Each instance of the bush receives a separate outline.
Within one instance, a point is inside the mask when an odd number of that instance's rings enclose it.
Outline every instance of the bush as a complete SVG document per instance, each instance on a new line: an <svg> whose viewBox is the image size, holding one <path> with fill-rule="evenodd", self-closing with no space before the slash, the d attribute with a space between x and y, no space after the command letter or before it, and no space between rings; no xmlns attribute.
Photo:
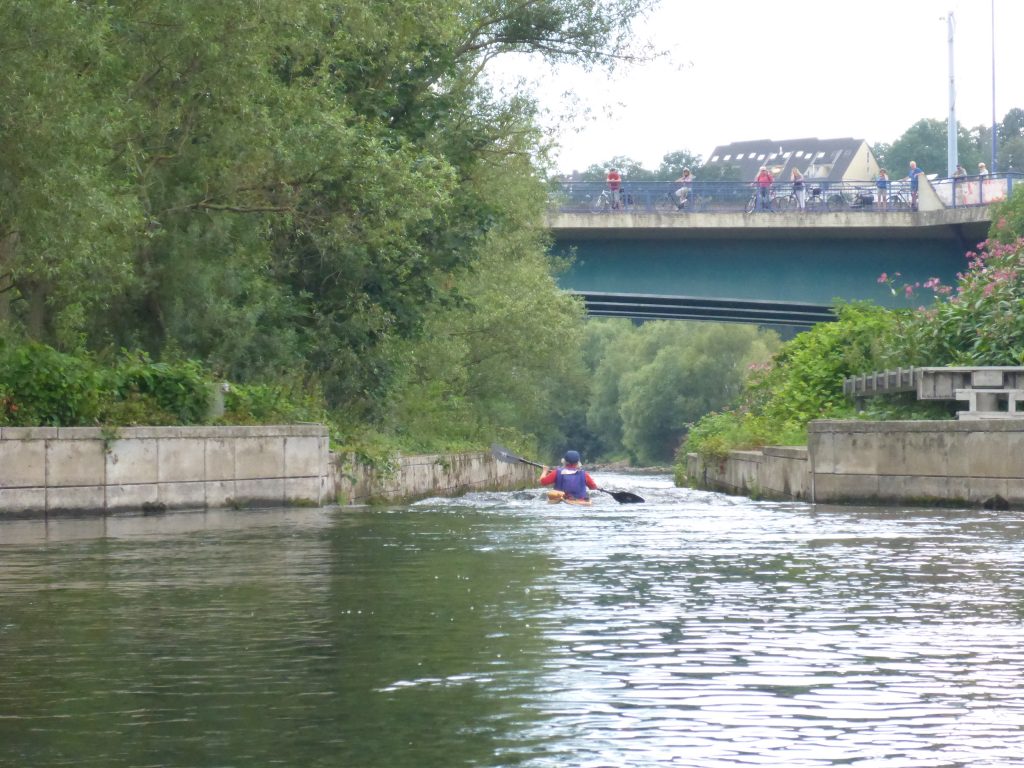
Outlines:
<svg viewBox="0 0 1024 768"><path fill-rule="evenodd" d="M865 304L849 304L837 308L837 322L821 324L785 343L769 365L752 373L734 410L706 415L690 428L680 455L695 452L706 458L724 457L729 450L760 447L771 444L801 445L806 443L806 426L812 419L854 416L853 404L844 396L842 382L848 376L876 370L884 350L880 341L890 335L899 315L893 311Z"/></svg>
<svg viewBox="0 0 1024 768"><path fill-rule="evenodd" d="M99 413L102 391L102 377L100 369L90 357L77 357L61 353L45 345L32 343L15 346L0 343L0 424L16 426L71 426L92 424Z"/></svg>
<svg viewBox="0 0 1024 768"><path fill-rule="evenodd" d="M199 362L191 360L153 363L144 352L125 353L119 362L109 373L109 386L112 396L106 415L111 423L136 423L193 425L208 422L214 381Z"/></svg>

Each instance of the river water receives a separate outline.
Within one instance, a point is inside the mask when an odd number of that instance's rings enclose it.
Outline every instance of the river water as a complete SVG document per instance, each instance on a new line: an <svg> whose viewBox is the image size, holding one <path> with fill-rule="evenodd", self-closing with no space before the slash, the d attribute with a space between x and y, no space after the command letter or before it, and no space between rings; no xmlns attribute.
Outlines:
<svg viewBox="0 0 1024 768"><path fill-rule="evenodd" d="M896 768L1016 766L1024 763L1024 527L1019 512L838 507L761 502L675 488L667 476L604 475L602 484L643 494L648 503L622 506L604 495L590 508L545 505L538 492L476 494L388 508L233 512L0 524L0 766L102 768L161 766L212 768L268 766L371 768L696 766L849 766Z"/></svg>

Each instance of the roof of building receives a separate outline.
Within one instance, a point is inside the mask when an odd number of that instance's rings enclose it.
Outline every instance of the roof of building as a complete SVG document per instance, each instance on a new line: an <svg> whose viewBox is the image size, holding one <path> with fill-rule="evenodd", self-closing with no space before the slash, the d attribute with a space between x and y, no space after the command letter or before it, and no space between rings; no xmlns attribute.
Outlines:
<svg viewBox="0 0 1024 768"><path fill-rule="evenodd" d="M795 166L807 177L834 180L843 179L856 154L865 143L863 139L845 138L830 139L800 138L781 141L769 139L736 142L716 147L705 165L731 165L739 168L741 179L754 179L762 165L768 167L775 177L788 177Z"/></svg>

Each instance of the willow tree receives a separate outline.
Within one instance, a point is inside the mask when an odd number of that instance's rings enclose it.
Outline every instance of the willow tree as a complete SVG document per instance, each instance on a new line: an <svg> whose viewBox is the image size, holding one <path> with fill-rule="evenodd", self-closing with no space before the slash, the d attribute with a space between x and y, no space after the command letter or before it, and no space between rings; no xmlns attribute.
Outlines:
<svg viewBox="0 0 1024 768"><path fill-rule="evenodd" d="M545 151L528 97L498 98L485 86L481 71L489 59L511 51L599 65L628 54L630 22L655 0L327 0L137 0L11 0L1 5L0 77L0 287L6 331L68 347L141 346L157 357L170 351L203 359L238 379L297 374L320 383L334 405L372 414L404 363L389 353L393 340L417 336L427 311L458 298L454 276L471 267L497 234L539 225L544 202L536 166Z"/></svg>

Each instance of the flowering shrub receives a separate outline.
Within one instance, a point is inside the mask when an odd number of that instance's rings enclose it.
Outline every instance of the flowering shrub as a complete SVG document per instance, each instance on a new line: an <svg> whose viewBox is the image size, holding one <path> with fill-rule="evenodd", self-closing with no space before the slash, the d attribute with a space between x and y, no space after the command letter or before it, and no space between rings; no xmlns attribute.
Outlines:
<svg viewBox="0 0 1024 768"><path fill-rule="evenodd" d="M919 290L929 290L935 295L929 307L920 307L901 320L898 333L890 338L886 358L894 365L1024 365L1024 237L998 239L991 237L967 254L967 270L959 275L956 287L944 285L935 277L921 284L905 285L902 291L911 298Z"/></svg>

